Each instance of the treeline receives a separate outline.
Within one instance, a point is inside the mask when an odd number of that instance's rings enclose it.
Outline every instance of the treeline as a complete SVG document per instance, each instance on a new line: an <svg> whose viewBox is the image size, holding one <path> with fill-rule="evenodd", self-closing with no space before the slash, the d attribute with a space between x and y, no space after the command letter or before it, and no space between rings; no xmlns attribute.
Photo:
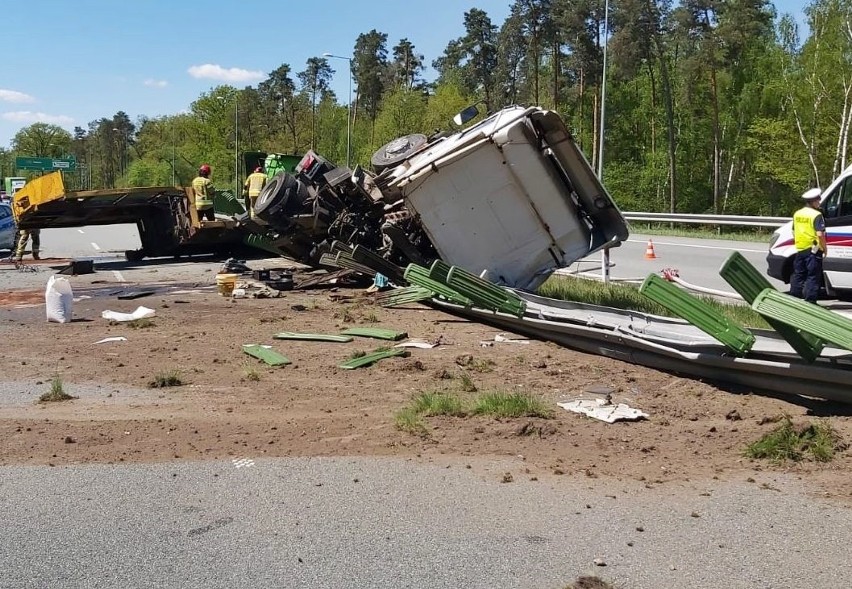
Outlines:
<svg viewBox="0 0 852 589"><path fill-rule="evenodd" d="M607 16L603 0L514 0L506 22L496 23L476 7L464 13L465 36L448 41L443 54L430 61L438 76L433 83L424 82L425 58L407 38L390 45L387 35L375 30L357 36L351 57L313 56L298 73L285 62L255 87L218 86L201 95L184 114L131 121L123 111L70 133L52 125L36 124L21 130L0 157L74 154L83 169L75 180L90 188L188 183L201 161L212 164L217 185L234 186L234 148L297 154L311 148L339 163L346 163L349 96L336 96L329 87L334 75L352 75L351 163L368 165L372 152L390 139L413 132L429 133L450 128L453 114L479 100L490 112L508 104L539 105L560 112L593 165L597 164L602 126L604 183L624 210L780 215L789 212L799 194L809 186L825 186L847 165L852 98L852 0L813 0L805 9L809 36L801 40L792 16L777 15L771 2L760 0L611 0ZM600 110L606 57L605 111Z"/></svg>

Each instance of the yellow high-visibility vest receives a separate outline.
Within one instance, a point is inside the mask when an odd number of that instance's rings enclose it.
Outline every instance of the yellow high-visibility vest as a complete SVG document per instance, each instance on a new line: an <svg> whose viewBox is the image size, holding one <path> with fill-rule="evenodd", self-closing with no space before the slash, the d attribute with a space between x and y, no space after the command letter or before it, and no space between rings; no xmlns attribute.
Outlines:
<svg viewBox="0 0 852 589"><path fill-rule="evenodd" d="M250 198L257 198L265 186L267 181L267 176L260 172L254 172L248 176L244 185Z"/></svg>
<svg viewBox="0 0 852 589"><path fill-rule="evenodd" d="M793 223L794 243L797 251L801 251L808 250L819 243L814 225L814 221L821 215L820 211L809 206L797 210L793 218Z"/></svg>
<svg viewBox="0 0 852 589"><path fill-rule="evenodd" d="M208 178L199 176L192 180L192 186L195 197L195 206L197 210L201 210L209 208L213 206L213 197L214 189L212 185L212 181Z"/></svg>

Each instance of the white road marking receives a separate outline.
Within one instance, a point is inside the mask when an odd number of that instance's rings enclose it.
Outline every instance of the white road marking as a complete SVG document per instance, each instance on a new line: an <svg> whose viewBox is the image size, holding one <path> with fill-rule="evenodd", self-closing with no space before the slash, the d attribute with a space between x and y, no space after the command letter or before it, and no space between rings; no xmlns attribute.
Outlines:
<svg viewBox="0 0 852 589"><path fill-rule="evenodd" d="M660 245L682 247L729 251L735 251L757 253L767 253L768 249L755 250L729 247L687 244L688 243L661 242L653 239L651 240L655 245ZM643 241L629 239L627 243L648 243Z"/></svg>
<svg viewBox="0 0 852 589"><path fill-rule="evenodd" d="M118 282L126 282L121 272L117 270L112 270L114 276Z"/></svg>
<svg viewBox="0 0 852 589"><path fill-rule="evenodd" d="M84 231L81 229L76 230L81 234L84 234Z"/></svg>
<svg viewBox="0 0 852 589"><path fill-rule="evenodd" d="M101 247L96 243L95 242L91 242L92 247L96 250L101 251Z"/></svg>
<svg viewBox="0 0 852 589"><path fill-rule="evenodd" d="M255 462L251 459L243 458L245 459L236 459L231 460L235 468L247 467L251 467L255 466Z"/></svg>

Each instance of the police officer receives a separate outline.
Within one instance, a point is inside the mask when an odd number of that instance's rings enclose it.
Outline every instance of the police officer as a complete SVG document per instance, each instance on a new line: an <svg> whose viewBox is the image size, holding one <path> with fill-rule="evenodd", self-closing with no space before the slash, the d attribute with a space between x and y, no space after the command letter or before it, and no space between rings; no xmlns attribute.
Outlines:
<svg viewBox="0 0 852 589"><path fill-rule="evenodd" d="M806 204L793 215L793 230L794 242L797 252L794 258L794 264L791 282L790 295L816 304L822 280L823 257L827 254L824 219L819 207L821 192L820 188L814 188L807 191L801 196Z"/></svg>
<svg viewBox="0 0 852 589"><path fill-rule="evenodd" d="M27 229L21 230L16 251L16 261L21 263L27 242L31 238L32 240L32 255L34 260L40 260L40 229L36 228L37 229Z"/></svg>
<svg viewBox="0 0 852 589"><path fill-rule="evenodd" d="M195 201L195 205L198 215L199 221L205 219L211 221L215 221L214 201L215 190L210 179L211 169L208 164L202 164L199 169L199 175L192 182L192 187Z"/></svg>
<svg viewBox="0 0 852 589"><path fill-rule="evenodd" d="M250 217L254 219L254 207L257 199L267 182L267 177L263 172L262 167L258 166L255 169L253 173L248 176L244 184L243 196L248 196L249 202L248 201Z"/></svg>

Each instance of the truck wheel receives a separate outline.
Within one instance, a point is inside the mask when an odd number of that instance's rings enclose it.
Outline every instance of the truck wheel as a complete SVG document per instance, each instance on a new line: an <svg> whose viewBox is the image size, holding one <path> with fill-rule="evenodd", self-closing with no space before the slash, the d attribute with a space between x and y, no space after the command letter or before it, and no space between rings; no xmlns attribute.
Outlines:
<svg viewBox="0 0 852 589"><path fill-rule="evenodd" d="M124 254L127 261L134 262L141 261L145 256L144 252L140 249L141 250L126 250Z"/></svg>
<svg viewBox="0 0 852 589"><path fill-rule="evenodd" d="M396 139L386 144L374 153L371 159L371 164L376 172L380 172L385 169L399 164L419 150L427 143L427 137L422 134L411 134Z"/></svg>
<svg viewBox="0 0 852 589"><path fill-rule="evenodd" d="M262 214L270 209L277 208L277 206L286 196L286 191L287 185L286 181L287 173L283 172L273 177L266 185L256 200L254 210L256 216L263 218Z"/></svg>

